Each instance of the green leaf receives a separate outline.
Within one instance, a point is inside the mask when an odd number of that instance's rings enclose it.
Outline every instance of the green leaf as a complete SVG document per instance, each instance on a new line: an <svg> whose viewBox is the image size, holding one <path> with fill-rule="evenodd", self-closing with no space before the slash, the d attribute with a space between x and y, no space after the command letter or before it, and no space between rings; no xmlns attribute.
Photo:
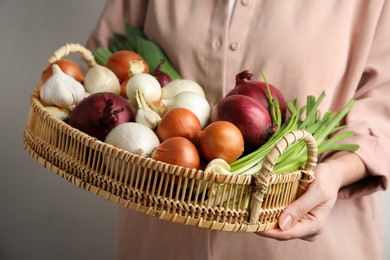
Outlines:
<svg viewBox="0 0 390 260"><path fill-rule="evenodd" d="M148 63L150 72L153 72L163 59L165 61L161 66L160 70L168 74L173 80L182 78L174 68L168 58L160 47L155 43L149 40L139 37L138 36L136 45L137 47L137 51L146 61Z"/></svg>
<svg viewBox="0 0 390 260"><path fill-rule="evenodd" d="M125 24L126 37L130 45L131 49L137 52L138 52L137 39L138 38L146 39L146 37L142 30L136 27L129 24Z"/></svg>
<svg viewBox="0 0 390 260"><path fill-rule="evenodd" d="M113 53L106 48L102 47L99 47L92 53L97 63L101 65L105 65L107 61L108 57L110 57L112 54Z"/></svg>

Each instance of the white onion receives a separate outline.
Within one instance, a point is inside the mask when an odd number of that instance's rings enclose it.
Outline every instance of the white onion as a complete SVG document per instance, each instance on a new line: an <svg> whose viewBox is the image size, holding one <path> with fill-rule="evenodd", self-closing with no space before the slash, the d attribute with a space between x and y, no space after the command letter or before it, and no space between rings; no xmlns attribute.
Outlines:
<svg viewBox="0 0 390 260"><path fill-rule="evenodd" d="M120 94L120 84L119 80L115 74L109 68L97 64L91 68L87 73L85 77L84 84L85 89L88 93L92 94L100 92L111 92L116 94Z"/></svg>
<svg viewBox="0 0 390 260"><path fill-rule="evenodd" d="M127 151L143 156L148 157L150 156L154 148L158 146L160 142L156 134L151 129L144 125L139 123L131 122L126 122L128 123L123 123L113 128L105 138L105 142Z"/></svg>
<svg viewBox="0 0 390 260"><path fill-rule="evenodd" d="M136 93L137 89L141 90L144 96L147 103L151 103L158 102L161 97L161 87L159 83L155 77L149 74L145 73L138 73L131 77L128 82L126 86L126 93L130 101L135 105L137 104L136 99Z"/></svg>
<svg viewBox="0 0 390 260"><path fill-rule="evenodd" d="M203 97L205 97L205 94L203 88L196 82L191 80L185 79L176 79L178 80L174 80L167 84L162 88L161 99L169 99L173 97L181 92L186 91L190 91L194 92Z"/></svg>
<svg viewBox="0 0 390 260"><path fill-rule="evenodd" d="M206 98L194 92L190 91L183 91L169 99L161 100L161 104L166 108L166 112L170 111L171 109L180 107L181 108L185 108L193 112L198 118L203 129L208 123L210 117L211 109L210 105L206 99Z"/></svg>

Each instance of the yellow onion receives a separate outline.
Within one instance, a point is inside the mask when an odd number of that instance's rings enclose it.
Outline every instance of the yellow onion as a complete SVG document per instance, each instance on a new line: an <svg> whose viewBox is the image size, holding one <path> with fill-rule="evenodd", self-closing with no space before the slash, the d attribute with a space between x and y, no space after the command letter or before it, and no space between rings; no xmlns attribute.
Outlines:
<svg viewBox="0 0 390 260"><path fill-rule="evenodd" d="M174 108L166 113L161 119L158 126L156 132L161 142L171 137L180 136L192 140L197 133L202 130L201 124L197 116L193 112L188 109L184 108Z"/></svg>
<svg viewBox="0 0 390 260"><path fill-rule="evenodd" d="M171 137L164 141L153 150L151 157L156 160L174 165L183 166L183 167L199 169L200 165L200 158L197 149L193 143L187 139L183 137Z"/></svg>
<svg viewBox="0 0 390 260"><path fill-rule="evenodd" d="M224 160L228 163L231 163L238 159L242 154L244 150L244 139L242 134L238 128L233 124L227 121L215 121L199 132L196 138L196 142L199 148L201 154L205 160L209 161L220 158Z"/></svg>
<svg viewBox="0 0 390 260"><path fill-rule="evenodd" d="M120 82L122 82L133 75L137 73L149 73L149 68L147 63L141 55L133 51L127 50L119 50L121 51L114 52L108 59L105 66L115 73L118 78Z"/></svg>

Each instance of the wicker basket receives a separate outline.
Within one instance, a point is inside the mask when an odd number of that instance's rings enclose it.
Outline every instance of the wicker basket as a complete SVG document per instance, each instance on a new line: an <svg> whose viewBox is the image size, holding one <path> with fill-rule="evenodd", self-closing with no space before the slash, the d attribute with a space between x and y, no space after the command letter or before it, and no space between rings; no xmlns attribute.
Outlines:
<svg viewBox="0 0 390 260"><path fill-rule="evenodd" d="M315 140L309 133L301 130L290 133L277 143L267 156L258 175L234 175L207 173L201 170L191 169L165 163L131 153L100 141L72 127L50 114L41 103L35 91L30 98L30 111L23 138L24 147L33 158L51 171L64 178L78 187L94 193L127 208L165 220L208 229L235 232L257 232L277 228L277 219L284 208L299 197L314 178L313 172L317 161L317 148ZM303 170L287 173L273 174L272 169L277 158L291 145L302 140L307 145L308 159ZM80 53L91 67L95 62L90 52L79 45L68 44L53 54L49 61L51 62L73 52Z"/></svg>

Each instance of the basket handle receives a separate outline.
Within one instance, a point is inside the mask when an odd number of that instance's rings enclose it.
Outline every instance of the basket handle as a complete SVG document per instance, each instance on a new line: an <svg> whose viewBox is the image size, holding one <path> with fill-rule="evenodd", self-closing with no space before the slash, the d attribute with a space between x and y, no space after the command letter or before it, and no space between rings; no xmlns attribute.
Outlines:
<svg viewBox="0 0 390 260"><path fill-rule="evenodd" d="M258 174L253 176L255 184L255 189L252 196L250 211L250 218L249 220L250 224L254 224L258 222L262 204L265 195L268 189L270 175L277 160L288 147L293 144L300 141L304 141L307 147L307 160L303 170L303 176L301 180L298 192L298 197L306 191L307 187L314 179L314 170L317 164L317 146L315 138L308 132L304 130L298 130L290 133L285 136L279 141L275 145L267 155Z"/></svg>
<svg viewBox="0 0 390 260"><path fill-rule="evenodd" d="M46 68L52 63L72 53L76 53L80 55L87 64L89 68L90 68L96 65L96 62L94 57L91 51L79 44L72 43L68 43L63 46L54 52L52 55L48 60L47 65L46 63Z"/></svg>

